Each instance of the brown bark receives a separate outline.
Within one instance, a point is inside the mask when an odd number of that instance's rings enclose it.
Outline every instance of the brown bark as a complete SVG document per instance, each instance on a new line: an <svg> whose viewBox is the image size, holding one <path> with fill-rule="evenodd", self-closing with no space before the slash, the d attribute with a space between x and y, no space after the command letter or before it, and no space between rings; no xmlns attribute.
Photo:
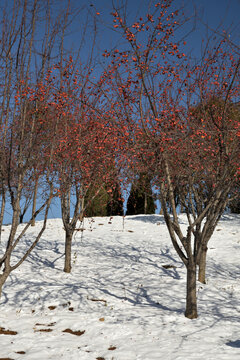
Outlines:
<svg viewBox="0 0 240 360"><path fill-rule="evenodd" d="M205 247L203 247L200 258L199 263L198 281L199 281L204 284L206 284L206 263L207 251L208 249L206 245Z"/></svg>
<svg viewBox="0 0 240 360"><path fill-rule="evenodd" d="M83 222L84 216L84 207L85 209L84 200L85 200L84 197L85 196L83 196L80 203L81 203L81 208L80 206L81 210L80 211L78 220L81 222Z"/></svg>
<svg viewBox="0 0 240 360"><path fill-rule="evenodd" d="M35 182L34 189L33 199L32 210L32 215L33 219L31 225L31 226L35 226L35 217L33 215L35 214L36 210L37 195L38 187L38 177Z"/></svg>
<svg viewBox="0 0 240 360"><path fill-rule="evenodd" d="M190 319L194 319L198 317L197 310L197 306L196 287L196 265L194 264L189 264L187 267L187 286L186 303L186 307L185 316Z"/></svg>
<svg viewBox="0 0 240 360"><path fill-rule="evenodd" d="M144 197L144 214L147 214L147 195L145 192Z"/></svg>
<svg viewBox="0 0 240 360"><path fill-rule="evenodd" d="M4 285L10 273L10 272L7 273L6 271L4 274L0 275L0 300L1 298L3 285Z"/></svg>
<svg viewBox="0 0 240 360"><path fill-rule="evenodd" d="M0 240L1 242L1 238L2 228L4 215L6 202L5 191L6 190L2 189L2 201L1 205L0 218Z"/></svg>
<svg viewBox="0 0 240 360"><path fill-rule="evenodd" d="M65 244L65 257L64 268L64 272L69 273L71 272L71 253L72 241L72 237L73 233L69 231L66 231Z"/></svg>

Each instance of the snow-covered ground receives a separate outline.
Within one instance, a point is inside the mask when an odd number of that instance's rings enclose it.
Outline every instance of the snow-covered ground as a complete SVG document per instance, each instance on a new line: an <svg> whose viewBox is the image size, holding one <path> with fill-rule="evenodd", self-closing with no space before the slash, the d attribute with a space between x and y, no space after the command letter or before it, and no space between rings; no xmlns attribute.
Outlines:
<svg viewBox="0 0 240 360"><path fill-rule="evenodd" d="M52 359L77 360L166 360L195 359L240 360L240 216L225 215L220 222L209 245L206 285L198 284L198 303L199 319L189 320L184 317L185 301L185 269L175 253L161 215L125 217L124 223L122 217L85 219L84 230L75 232L73 244L73 267L71 275L62 272L64 259L64 233L62 223L59 219L49 220L46 230L37 247L26 261L16 271L12 273L4 287L0 305L0 328L16 332L16 334L0 334L0 359L48 360ZM40 226L40 221L24 238L28 242ZM6 240L10 227L5 225L2 241ZM186 226L185 219L181 216L182 225ZM163 265L172 265L168 270Z"/></svg>

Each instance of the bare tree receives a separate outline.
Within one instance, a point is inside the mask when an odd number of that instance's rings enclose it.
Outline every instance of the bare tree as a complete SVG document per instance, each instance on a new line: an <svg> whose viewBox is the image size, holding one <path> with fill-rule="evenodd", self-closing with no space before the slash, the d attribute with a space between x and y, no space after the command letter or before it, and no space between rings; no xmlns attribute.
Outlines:
<svg viewBox="0 0 240 360"><path fill-rule="evenodd" d="M132 24L118 7L113 14L116 29L120 31L130 47L124 51L118 49L105 55L111 58L111 70L112 88L117 89L114 108L121 113L130 134L129 139L128 158L132 160L127 168L135 166L138 170L148 163L145 171L149 173L159 187L163 212L173 246L186 267L187 272L186 317L192 319L198 317L196 291L197 269L200 268L199 279L204 280L205 259L208 242L229 200L229 192L239 173L239 121L231 116L234 101L239 98L239 58L225 48L225 43L221 41L214 49L208 48L200 64L188 64L186 54L180 49L183 44L172 37L174 32L184 21L177 10L171 8L172 1L160 1L154 8L150 9L146 19L140 18ZM185 236L178 214L174 193L176 186L180 189L180 200L187 214L188 226ZM194 110L196 103L200 104L202 114L199 122L199 117ZM221 98L221 106L215 106L214 97Z"/></svg>
<svg viewBox="0 0 240 360"><path fill-rule="evenodd" d="M2 202L1 209L1 227L3 220L5 201L9 200L12 211L11 229L8 240L2 244L0 258L0 292L10 273L20 266L37 244L46 226L48 212L54 192L52 169L53 155L56 135L50 119L45 118L48 113L46 107L50 101L45 78L47 73L48 66L52 60L52 51L57 49L55 40L61 29L65 12L61 8L59 13L54 13L50 1L28 0L10 2L2 11L1 26L0 60L4 75L1 80L3 85L2 90L0 117L0 154L1 160L0 171ZM37 184L35 180L41 176L43 180L42 199L37 209L33 205L32 217L25 225L22 231L18 232L19 219L25 210L22 206L30 193L36 192ZM24 241L24 235L37 216L44 210L44 220L40 229L32 243L27 245L23 253L16 258L19 243ZM46 33L39 31L43 25ZM48 142L51 135L52 143ZM60 53L55 52L55 57Z"/></svg>

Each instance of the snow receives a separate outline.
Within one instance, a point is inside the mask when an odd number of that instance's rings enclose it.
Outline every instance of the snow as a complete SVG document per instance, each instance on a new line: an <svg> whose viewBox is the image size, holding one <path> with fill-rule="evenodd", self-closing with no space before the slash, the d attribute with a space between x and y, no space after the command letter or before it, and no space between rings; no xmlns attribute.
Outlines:
<svg viewBox="0 0 240 360"><path fill-rule="evenodd" d="M84 219L84 231L76 231L73 242L73 266L71 275L63 272L64 252L64 230L60 219L50 219L40 242L27 260L16 270L10 276L5 284L0 302L0 328L17 332L15 335L0 334L0 358L32 360L64 359L89 360L97 359L114 360L179 360L183 359L206 360L232 360L240 358L240 264L239 260L240 248L240 215L224 215L210 241L209 246L206 285L198 283L198 319L190 320L184 317L185 301L185 280L186 272L171 244L167 230L161 215L138 215L140 216ZM29 243L34 234L41 225L40 221L26 235L24 241ZM2 242L6 241L11 226L4 226ZM80 335L63 331L67 330L84 332ZM16 258L24 245L23 241L16 252ZM181 215L182 226L186 227L186 219ZM163 265L170 265L170 268L164 268Z"/></svg>

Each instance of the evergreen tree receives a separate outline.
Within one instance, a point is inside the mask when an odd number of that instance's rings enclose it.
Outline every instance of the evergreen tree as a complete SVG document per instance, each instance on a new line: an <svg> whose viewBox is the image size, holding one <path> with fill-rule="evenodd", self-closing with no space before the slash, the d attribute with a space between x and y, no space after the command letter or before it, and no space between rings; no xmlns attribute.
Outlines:
<svg viewBox="0 0 240 360"><path fill-rule="evenodd" d="M155 205L154 203L152 189L150 180L147 175L143 174L141 174L139 178L133 183L131 189L127 204L127 210L126 215L149 214L154 214L155 212Z"/></svg>
<svg viewBox="0 0 240 360"><path fill-rule="evenodd" d="M120 184L117 181L116 184L114 188L113 187L112 195L109 196L109 200L107 206L107 216L121 215L122 217L123 213L123 200L121 192Z"/></svg>
<svg viewBox="0 0 240 360"><path fill-rule="evenodd" d="M105 187L101 188L97 195L95 196L97 191L96 187L90 187L87 192L84 201L85 205L86 203L86 208L85 215L88 217L102 216L106 216L123 215L123 200L122 198L120 184L116 181L115 185L108 189Z"/></svg>
<svg viewBox="0 0 240 360"><path fill-rule="evenodd" d="M240 214L240 182L239 182L237 187L234 189L230 195L233 199L229 204L229 208L231 212L231 213Z"/></svg>
<svg viewBox="0 0 240 360"><path fill-rule="evenodd" d="M84 202L86 205L85 215L88 217L103 216L107 216L107 206L109 198L108 192L107 192L105 188L100 189L100 190L96 196L95 195L97 191L95 187L90 187L87 192L84 199Z"/></svg>

